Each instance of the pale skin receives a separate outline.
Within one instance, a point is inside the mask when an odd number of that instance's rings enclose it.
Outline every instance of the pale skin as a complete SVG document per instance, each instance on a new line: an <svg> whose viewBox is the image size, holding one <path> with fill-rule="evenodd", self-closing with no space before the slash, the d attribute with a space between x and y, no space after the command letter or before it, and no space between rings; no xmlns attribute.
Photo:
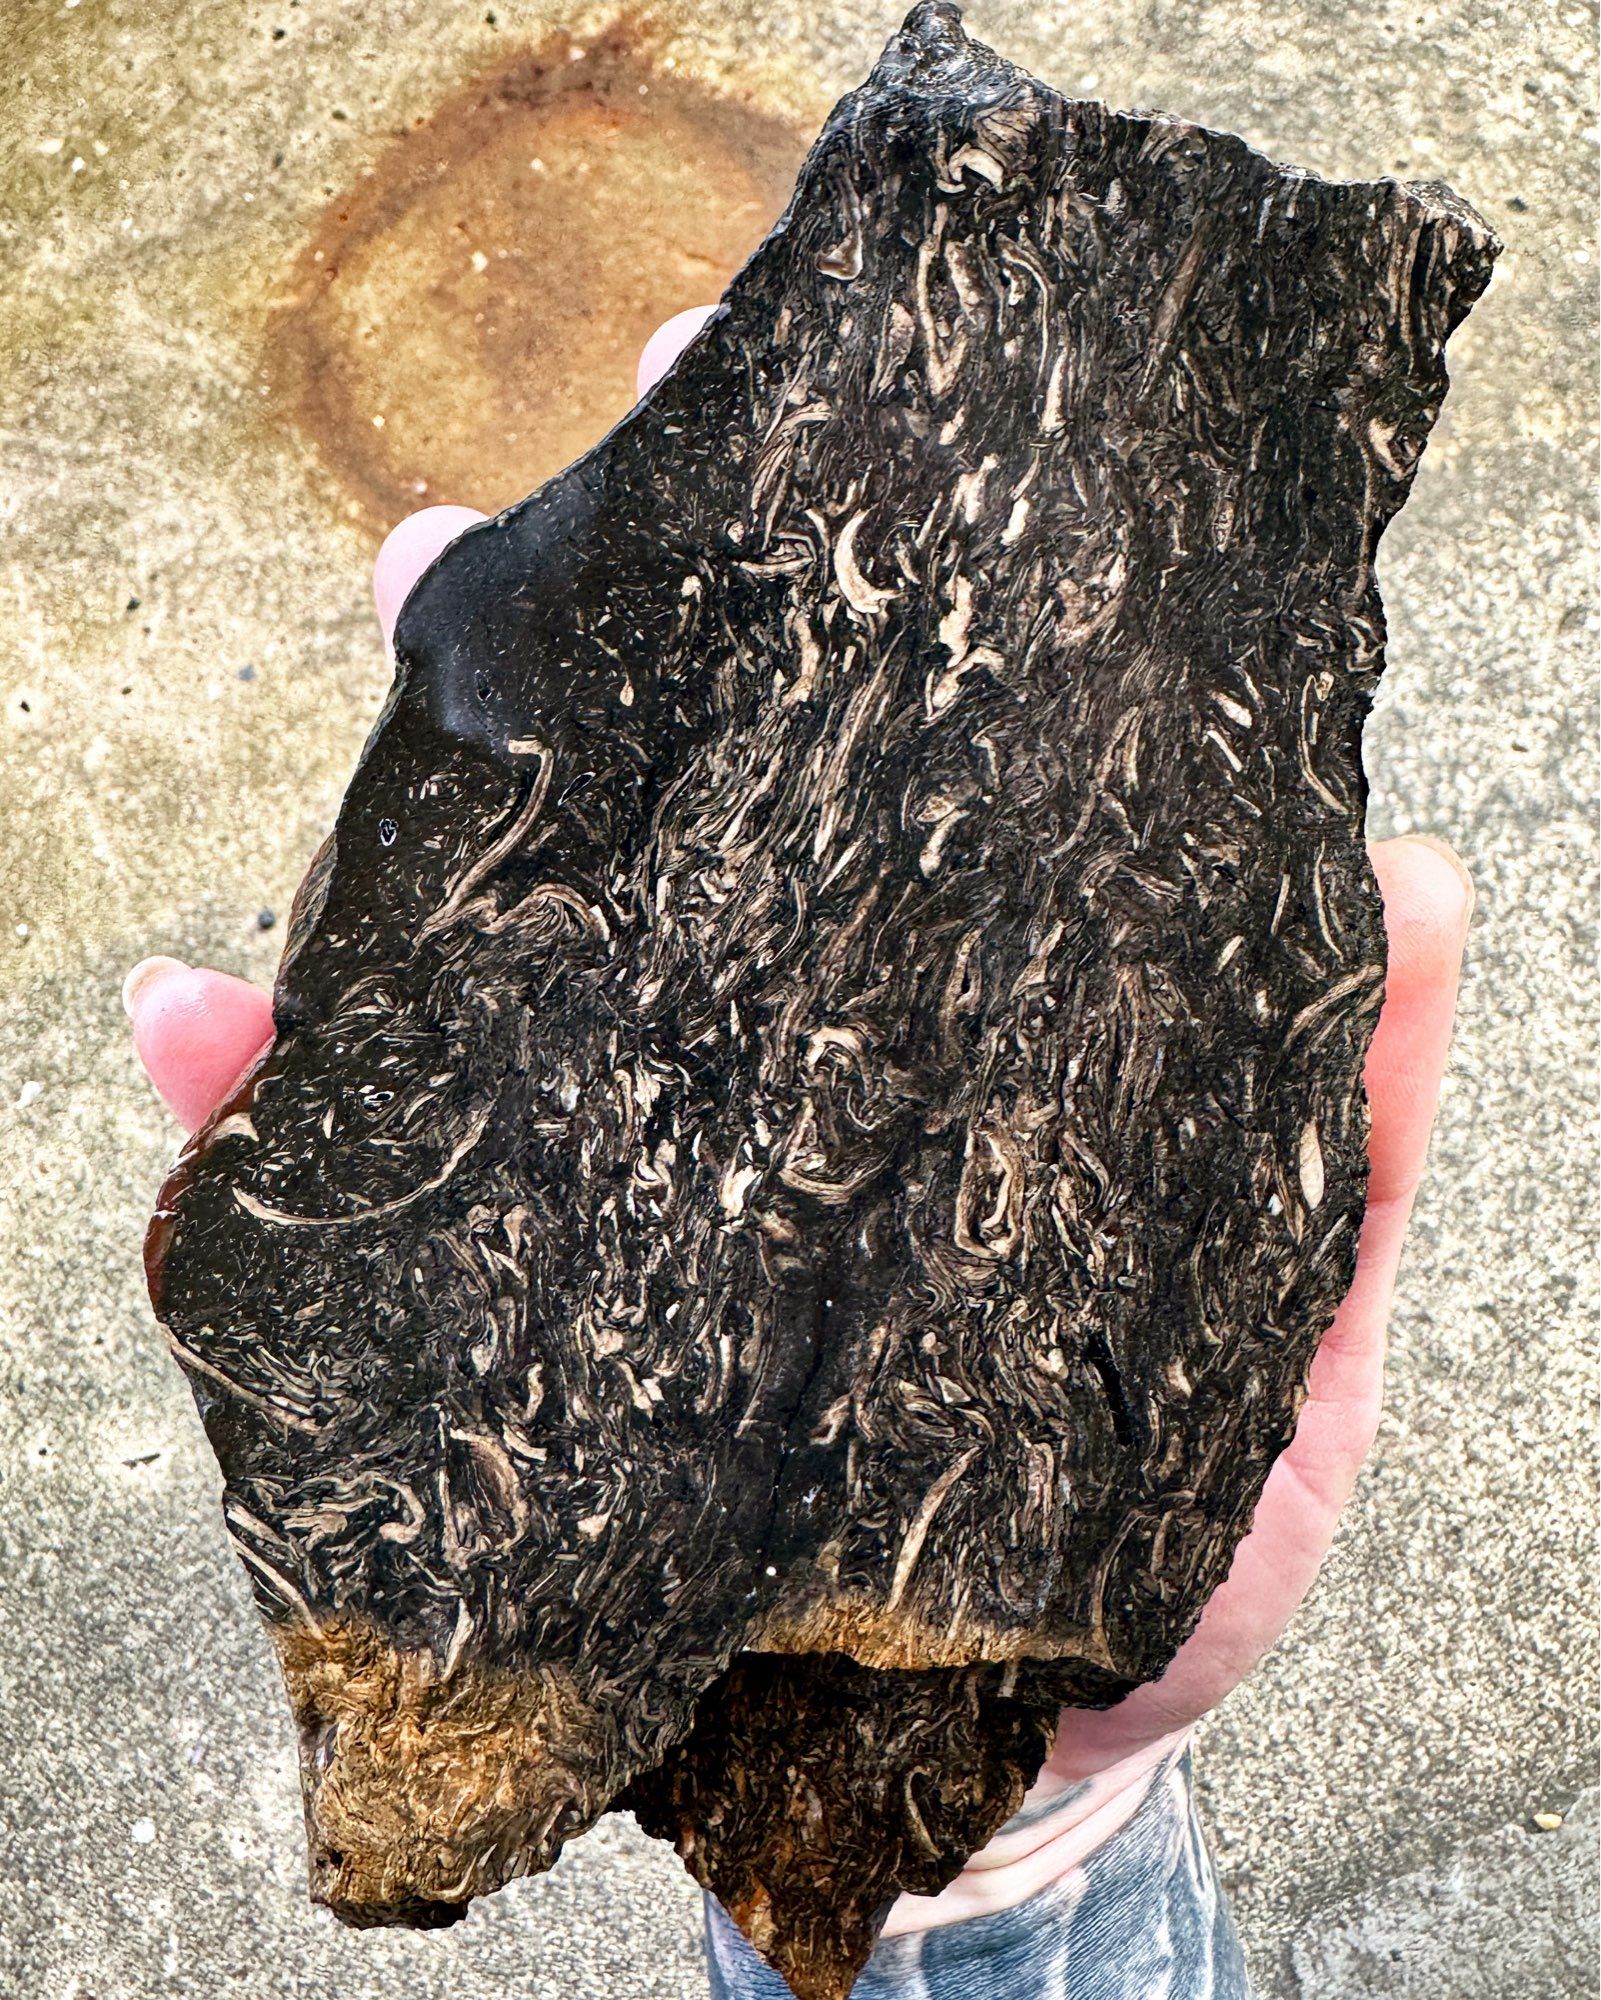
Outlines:
<svg viewBox="0 0 1601 2000"><path fill-rule="evenodd" d="M1038 1796L1061 1792L1061 1809L1041 1817L1035 1837L1015 1835L975 1858L938 1899L903 1898L886 1928L891 1933L946 1923L1019 1901L1076 1866L1133 1814L1153 1770L1252 1669L1281 1634L1312 1585L1375 1434L1380 1414L1387 1325L1403 1239L1423 1168L1447 1054L1474 891L1464 866L1441 841L1411 838L1377 842L1369 849L1383 898L1390 955L1386 993L1365 1073L1371 1111L1370 1180L1355 1281L1314 1360L1308 1397L1292 1442L1270 1474L1252 1526L1196 1631L1164 1676L1105 1712L1065 1712ZM198 1127L273 1039L271 999L242 979L157 956L134 966L123 987L136 1050L157 1088L186 1132ZM466 507L430 507L398 524L374 563L374 595L386 644L414 581L446 544L483 515ZM712 309L700 307L668 321L647 343L638 365L641 394L663 374Z"/></svg>

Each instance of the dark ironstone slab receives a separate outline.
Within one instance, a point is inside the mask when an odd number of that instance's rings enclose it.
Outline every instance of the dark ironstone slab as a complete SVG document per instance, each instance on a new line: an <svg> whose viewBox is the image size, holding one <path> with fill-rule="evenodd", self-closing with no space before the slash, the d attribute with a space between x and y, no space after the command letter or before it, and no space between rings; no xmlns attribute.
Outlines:
<svg viewBox="0 0 1601 2000"><path fill-rule="evenodd" d="M419 582L399 622L394 691L297 905L276 999L278 1042L178 1162L148 1241L152 1288L227 1478L226 1517L281 1656L302 1737L315 1893L351 1922L441 1923L620 1803L669 1838L807 2000L843 1995L898 1889L935 1890L1012 1809L1038 1766L1058 1701L1106 1702L1163 1669L1220 1579L1294 1420L1311 1354L1351 1276L1366 1173L1362 1061L1384 982L1381 916L1362 841L1361 727L1383 659L1374 544L1404 496L1445 388L1443 342L1488 280L1493 239L1444 188L1324 183L1183 122L1065 101L964 36L953 7L924 4L827 124L783 219L675 370L600 446L517 508L461 537Z"/></svg>

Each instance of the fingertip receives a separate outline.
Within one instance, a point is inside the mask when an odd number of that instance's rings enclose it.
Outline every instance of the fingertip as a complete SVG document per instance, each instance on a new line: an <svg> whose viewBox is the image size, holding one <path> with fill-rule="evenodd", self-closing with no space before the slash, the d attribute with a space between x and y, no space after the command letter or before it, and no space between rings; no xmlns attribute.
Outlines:
<svg viewBox="0 0 1601 2000"><path fill-rule="evenodd" d="M1477 892L1465 863L1446 842L1431 836L1413 835L1373 844L1370 853L1383 897L1386 927L1393 956L1398 949L1404 961L1421 953L1459 957L1471 920Z"/></svg>
<svg viewBox="0 0 1601 2000"><path fill-rule="evenodd" d="M1458 889L1466 898L1466 913L1470 919L1476 896L1476 890L1472 875L1466 863L1451 845L1441 837L1430 834L1416 834L1403 837L1394 844L1402 848L1422 849L1426 855L1431 855L1444 862L1450 875L1454 877ZM1443 892L1446 886L1442 878L1441 887Z"/></svg>
<svg viewBox="0 0 1601 2000"><path fill-rule="evenodd" d="M667 373L679 356L718 309L715 304L687 309L677 314L659 326L646 342L637 364L636 379L637 396L642 397Z"/></svg>
<svg viewBox="0 0 1601 2000"><path fill-rule="evenodd" d="M385 538L374 561L373 588L378 617L386 643L391 641L401 608L421 575L448 545L469 528L489 518L477 509L450 504L424 508L400 521Z"/></svg>
<svg viewBox="0 0 1601 2000"><path fill-rule="evenodd" d="M132 1022L136 1017L140 994L152 984L172 972L182 973L188 969L182 962L170 957L156 955L145 958L132 967L126 975L121 988L121 1000L125 1013Z"/></svg>
<svg viewBox="0 0 1601 2000"><path fill-rule="evenodd" d="M154 958L137 965L124 982L124 1003L130 1015L135 1049L156 1088L186 1131L193 1131L209 1116L274 1036L271 998L244 980L223 973L189 967L172 958Z"/></svg>

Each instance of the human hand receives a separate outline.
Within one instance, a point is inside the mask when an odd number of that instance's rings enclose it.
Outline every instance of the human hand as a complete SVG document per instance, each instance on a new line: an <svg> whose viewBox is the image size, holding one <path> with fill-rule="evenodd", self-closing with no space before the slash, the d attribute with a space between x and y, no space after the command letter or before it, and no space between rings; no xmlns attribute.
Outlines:
<svg viewBox="0 0 1601 2000"><path fill-rule="evenodd" d="M1312 1584L1376 1430L1380 1409L1386 1327L1401 1246L1424 1161L1447 1050L1473 893L1465 871L1448 849L1425 840L1378 842L1370 849L1383 900L1390 952L1386 995L1365 1071L1371 1111L1371 1177L1355 1281L1313 1363L1309 1395L1291 1444L1272 1468L1251 1529L1195 1632L1163 1677L1105 1712L1068 1711L1034 1798L1049 1809L1029 1816L1030 1833L1004 1834L936 1899L903 1898L887 1926L889 1935L1013 1905L1076 1865L1133 1815L1155 1771L1183 1745L1196 1721L1241 1681L1278 1637ZM272 1042L271 999L244 980L163 957L142 961L123 987L136 1049L159 1091L186 1130L197 1128ZM483 515L461 507L431 507L403 521L384 542L374 566L374 594L386 643L413 583L445 545ZM640 393L662 375L713 308L680 314L653 334L639 361Z"/></svg>

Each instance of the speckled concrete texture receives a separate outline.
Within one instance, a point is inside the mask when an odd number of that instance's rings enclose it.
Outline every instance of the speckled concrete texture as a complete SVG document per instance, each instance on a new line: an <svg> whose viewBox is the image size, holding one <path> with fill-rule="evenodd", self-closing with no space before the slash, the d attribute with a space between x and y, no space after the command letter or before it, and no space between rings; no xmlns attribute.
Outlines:
<svg viewBox="0 0 1601 2000"><path fill-rule="evenodd" d="M1509 2000L1509 1996L1539 1994L1543 2000L1581 2000L1595 1991L1593 1903L1597 1837L1596 1795L1593 1789L1561 1827L1541 1830L1516 1821L1464 1843L1417 1871L1384 1882L1326 1910L1310 1912L1290 1952L1294 1994L1312 2000L1331 1993L1361 1995L1367 2000L1434 2000L1442 1993L1460 2000Z"/></svg>
<svg viewBox="0 0 1601 2000"><path fill-rule="evenodd" d="M623 2000L701 1994L695 1897L673 1858L615 1822L445 1935L349 1934L305 1906L292 1746L269 1658L216 1517L216 1471L141 1294L139 1231L175 1138L129 1052L116 989L128 963L158 949L269 980L290 894L331 814L387 680L367 604L367 568L383 527L425 497L498 505L544 476L627 407L634 350L658 318L708 298L761 231L822 112L867 67L901 10L860 0L656 0L651 19L533 0L7 0L0 94L0 1747L0 1994L72 2000L239 1994L253 2000ZM1457 1052L1402 1283L1386 1424L1326 1576L1282 1647L1209 1728L1201 1757L1206 1802L1263 1995L1549 1996L1594 1993L1593 1897L1577 1834L1533 1832L1533 1811L1565 1813L1594 1774L1594 1530L1595 28L1590 8L1538 0L1060 0L978 0L969 25L1067 90L1183 112L1327 174L1445 177L1481 206L1508 244L1495 285L1451 350L1457 387L1380 567L1392 625L1391 670L1368 744L1376 830L1435 829L1460 846L1480 880Z"/></svg>

